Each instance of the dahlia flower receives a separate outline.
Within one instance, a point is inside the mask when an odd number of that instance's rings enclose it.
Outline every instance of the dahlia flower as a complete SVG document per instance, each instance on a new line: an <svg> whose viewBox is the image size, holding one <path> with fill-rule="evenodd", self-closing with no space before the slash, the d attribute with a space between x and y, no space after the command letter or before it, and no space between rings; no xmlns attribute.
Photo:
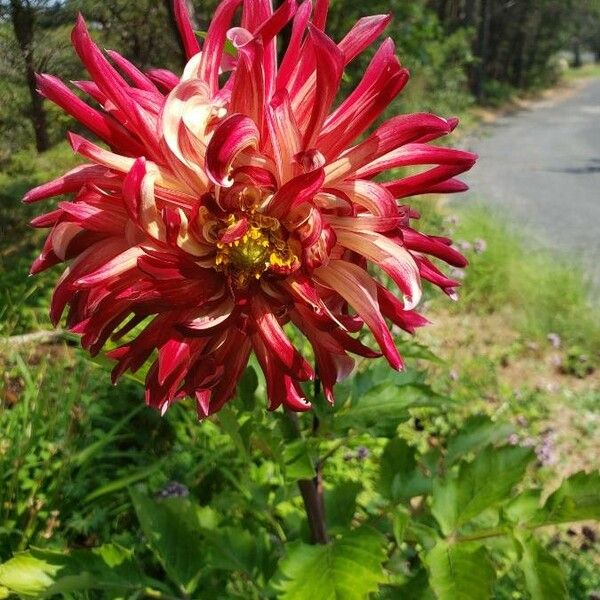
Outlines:
<svg viewBox="0 0 600 600"><path fill-rule="evenodd" d="M92 41L81 16L72 33L72 43L91 78L73 84L92 100L88 104L57 78L45 74L38 77L39 92L69 113L106 145L101 145L70 132L71 148L87 162L28 193L25 202L66 195L54 211L34 219L33 226L51 228L43 250L31 269L34 274L63 261L68 264L53 293L50 316L56 325L68 306L67 326L93 356L111 339L122 342L107 355L116 361L112 380L151 361L146 380L146 402L162 412L182 397L194 397L201 419L219 410L232 396L252 352L265 374L269 410L282 405L297 412L311 408L300 383L318 377L327 400L333 402L333 385L353 371L353 354L368 358L383 355L395 370L403 364L387 323L411 332L428 322L414 310L421 296L421 281L425 278L451 296L458 283L443 275L430 256L461 268L467 263L447 238L424 235L410 225L419 215L402 200L419 194L459 192L467 187L454 177L472 167L475 157L467 152L428 144L452 132L458 121L424 113L396 116L373 129L372 125L407 83L408 73L396 57L392 39L383 40L355 89L341 103L336 100L345 67L377 39L391 19L387 14L362 18L338 44L325 34L327 0L283 1L275 11L270 0L223 0L216 10L201 49L183 0L175 0L175 15L188 60L181 76L160 68L143 72L115 51L102 52ZM312 345L315 371L285 333L289 323ZM424 165L384 184L375 178L388 169ZM282 60L278 60L277 35L291 20L291 33ZM376 351L355 334L368 327L378 347Z"/></svg>

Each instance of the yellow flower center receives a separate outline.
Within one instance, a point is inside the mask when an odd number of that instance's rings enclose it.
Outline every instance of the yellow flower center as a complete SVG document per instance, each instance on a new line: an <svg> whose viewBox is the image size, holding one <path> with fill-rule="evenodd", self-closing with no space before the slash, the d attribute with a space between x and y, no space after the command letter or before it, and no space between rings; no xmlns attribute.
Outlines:
<svg viewBox="0 0 600 600"><path fill-rule="evenodd" d="M290 272L296 268L299 263L298 258L286 240L278 220L256 213L245 216L249 221L249 226L246 232L238 239L227 243L220 242L216 243L217 250L215 261L216 267L227 272L235 286L241 288L246 287L252 279L258 279L268 270L277 273L282 273ZM237 222L235 215L230 215L228 221L228 228L235 226Z"/></svg>

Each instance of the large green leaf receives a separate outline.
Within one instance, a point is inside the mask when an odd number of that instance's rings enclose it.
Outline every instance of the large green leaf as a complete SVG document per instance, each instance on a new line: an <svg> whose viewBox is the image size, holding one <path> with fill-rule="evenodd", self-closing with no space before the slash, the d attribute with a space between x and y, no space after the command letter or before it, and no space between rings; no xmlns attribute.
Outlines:
<svg viewBox="0 0 600 600"><path fill-rule="evenodd" d="M142 529L150 545L171 581L179 586L182 591L189 593L195 591L205 560L205 550L203 546L203 537L198 514L198 508L187 499L173 498L157 501L132 489L131 497Z"/></svg>
<svg viewBox="0 0 600 600"><path fill-rule="evenodd" d="M344 528L348 528L356 511L356 499L358 494L362 489L362 484L352 481L345 481L338 484L333 489L325 491L325 511L327 523L329 529Z"/></svg>
<svg viewBox="0 0 600 600"><path fill-rule="evenodd" d="M520 565L524 573L527 587L532 600L568 600L568 594L564 576L559 561L548 552L534 537L523 537L518 538L522 548L522 554Z"/></svg>
<svg viewBox="0 0 600 600"><path fill-rule="evenodd" d="M284 475L287 481L294 482L300 479L312 479L316 474L306 440L299 439L288 443L284 446L281 459Z"/></svg>
<svg viewBox="0 0 600 600"><path fill-rule="evenodd" d="M508 500L512 489L522 478L528 465L534 456L531 449L514 446L507 446L498 449L488 445L471 463L463 463L456 476L449 475L444 478L435 478L433 486L432 512L440 524L446 536L487 509Z"/></svg>
<svg viewBox="0 0 600 600"><path fill-rule="evenodd" d="M556 491L549 496L543 507L538 512L533 520L533 524L538 525L553 524L586 520L600 520L600 470L592 473L579 472L566 479Z"/></svg>
<svg viewBox="0 0 600 600"><path fill-rule="evenodd" d="M514 429L512 425L508 423L497 423L493 421L488 417L484 415L476 415L469 418L461 425L460 432L449 440L446 458L446 464L450 466L467 453L481 451L485 446L495 444L502 441L506 442L507 438Z"/></svg>
<svg viewBox="0 0 600 600"><path fill-rule="evenodd" d="M113 544L108 544L92 550L77 551L69 554L35 549L20 553L0 566L0 585L15 593L25 597L48 597L56 594L88 590L111 590L112 592L125 591L131 592L140 591L154 583L140 573L130 551Z"/></svg>
<svg viewBox="0 0 600 600"><path fill-rule="evenodd" d="M409 409L419 407L439 406L447 403L448 399L434 392L426 384L414 383L403 385L394 385L387 382L371 388L365 395L357 396L348 410L336 416L335 425L336 429L343 431L351 428L368 430L377 435L392 436L400 423L407 420L410 416Z"/></svg>
<svg viewBox="0 0 600 600"><path fill-rule="evenodd" d="M401 438L394 438L387 443L380 460L380 475L378 489L383 496L395 502L408 499L431 491L431 479L427 477L419 470L415 456L415 450L411 447Z"/></svg>
<svg viewBox="0 0 600 600"><path fill-rule="evenodd" d="M495 571L486 549L481 546L472 546L468 544L460 544L452 545L440 540L426 557L426 563L430 572L429 583L439 600L490 600L495 579Z"/></svg>
<svg viewBox="0 0 600 600"><path fill-rule="evenodd" d="M318 546L299 543L290 544L287 556L280 563L280 577L276 585L281 600L364 600L371 593L376 591L379 583L383 581L382 563L385 558L385 539L383 535L367 526L349 533L325 546Z"/></svg>

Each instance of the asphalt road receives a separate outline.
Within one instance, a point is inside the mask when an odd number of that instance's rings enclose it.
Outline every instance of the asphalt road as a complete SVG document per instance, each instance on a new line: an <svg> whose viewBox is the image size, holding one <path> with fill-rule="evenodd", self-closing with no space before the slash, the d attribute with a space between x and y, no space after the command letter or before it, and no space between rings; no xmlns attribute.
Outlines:
<svg viewBox="0 0 600 600"><path fill-rule="evenodd" d="M594 278L600 281L600 79L593 79L584 83L575 93L559 94L557 98L537 102L528 108L499 118L492 124L483 127L467 141L470 149L478 153L480 158L473 170L464 178L470 186L469 199L485 202L504 214L509 220L528 232L535 243L583 258L592 269Z"/></svg>

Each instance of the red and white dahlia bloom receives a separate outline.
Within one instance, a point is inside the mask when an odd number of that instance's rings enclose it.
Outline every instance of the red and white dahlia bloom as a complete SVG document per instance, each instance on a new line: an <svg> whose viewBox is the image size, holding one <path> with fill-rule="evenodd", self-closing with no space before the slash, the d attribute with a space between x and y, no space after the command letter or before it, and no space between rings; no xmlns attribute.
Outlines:
<svg viewBox="0 0 600 600"><path fill-rule="evenodd" d="M160 68L144 73L115 51L105 56L92 41L81 17L71 39L92 80L74 83L100 107L93 108L52 75L38 76L39 92L71 114L111 149L70 133L72 148L88 162L27 193L25 203L67 194L56 210L34 219L33 226L51 228L43 250L31 269L34 274L63 261L69 263L54 292L50 315L56 324L68 305L67 328L82 335L82 345L96 355L108 339L133 338L107 354L116 361L112 379L152 361L146 380L146 402L163 412L180 397L194 397L200 418L216 412L231 398L252 351L266 376L269 410L283 405L295 411L311 408L299 383L316 377L313 370L282 329L291 322L312 344L317 373L328 401L333 401L333 385L351 372L354 362L349 353L365 357L384 355L395 370L403 363L385 319L410 333L427 321L413 310L421 297L421 279L429 280L451 295L458 283L444 276L427 255L461 268L467 263L447 239L418 233L409 222L419 216L399 200L419 194L462 191L467 187L454 177L472 166L476 157L467 152L427 144L455 129L457 121L428 114L396 115L357 142L403 88L409 76L395 55L392 39L383 41L354 91L340 103L335 102L344 68L380 35L391 18L385 15L362 18L337 45L324 32L328 0L285 1L274 11L271 0L224 0L217 9L201 50L182 0L175 0L175 13L188 60L181 77ZM373 179L387 169L425 164L425 169L385 184ZM292 20L291 37L282 60L278 61L276 35ZM366 325L381 349L378 353L353 336ZM382 285L388 276L398 288L393 293ZM226 39L232 43L236 53L225 52ZM239 27L232 25L240 7Z"/></svg>

